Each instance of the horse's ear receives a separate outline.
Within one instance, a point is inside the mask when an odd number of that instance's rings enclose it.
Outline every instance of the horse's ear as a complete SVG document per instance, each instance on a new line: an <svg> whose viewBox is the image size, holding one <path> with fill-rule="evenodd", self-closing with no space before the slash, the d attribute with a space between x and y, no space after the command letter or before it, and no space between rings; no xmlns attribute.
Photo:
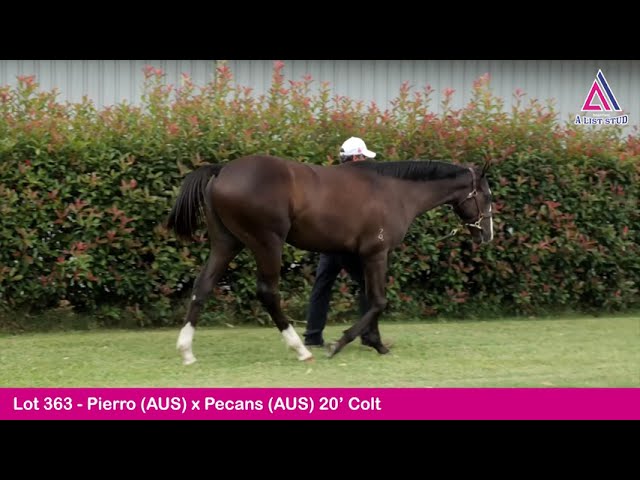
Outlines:
<svg viewBox="0 0 640 480"><path fill-rule="evenodd" d="M491 159L487 159L489 160L486 160L482 168L481 174L480 178L484 177L489 168L491 164Z"/></svg>

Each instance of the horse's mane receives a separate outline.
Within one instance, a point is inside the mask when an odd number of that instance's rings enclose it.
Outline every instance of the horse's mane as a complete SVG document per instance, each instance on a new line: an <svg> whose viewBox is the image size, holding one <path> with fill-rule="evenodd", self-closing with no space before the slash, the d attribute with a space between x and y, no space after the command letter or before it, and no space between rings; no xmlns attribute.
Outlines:
<svg viewBox="0 0 640 480"><path fill-rule="evenodd" d="M421 181L455 178L468 170L456 164L432 160L410 160L408 161L392 161L388 162L370 161L349 162L348 164L354 168L360 168L373 171L381 175L389 176L401 179Z"/></svg>

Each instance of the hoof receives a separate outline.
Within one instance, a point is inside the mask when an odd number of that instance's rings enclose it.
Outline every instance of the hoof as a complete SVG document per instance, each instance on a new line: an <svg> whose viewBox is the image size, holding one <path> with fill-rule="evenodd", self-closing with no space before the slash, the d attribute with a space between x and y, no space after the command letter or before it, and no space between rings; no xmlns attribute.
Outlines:
<svg viewBox="0 0 640 480"><path fill-rule="evenodd" d="M304 362L309 363L314 363L315 361L315 357L311 356L312 357L309 357L303 360Z"/></svg>
<svg viewBox="0 0 640 480"><path fill-rule="evenodd" d="M183 359L183 365L190 365L196 362L196 359L192 352L186 349L178 347L178 349Z"/></svg>
<svg viewBox="0 0 640 480"><path fill-rule="evenodd" d="M337 341L339 342L334 342L327 345L327 354L328 358L331 358L341 351L344 345L341 341Z"/></svg>
<svg viewBox="0 0 640 480"><path fill-rule="evenodd" d="M313 354L307 350L307 352L302 354L298 356L298 360L301 361L310 362L308 361L313 361Z"/></svg>
<svg viewBox="0 0 640 480"><path fill-rule="evenodd" d="M372 348L376 350L379 354L386 354L390 352L390 348L391 348L394 342L392 341L387 341L377 344L373 344L365 342L362 343L362 346L368 348Z"/></svg>

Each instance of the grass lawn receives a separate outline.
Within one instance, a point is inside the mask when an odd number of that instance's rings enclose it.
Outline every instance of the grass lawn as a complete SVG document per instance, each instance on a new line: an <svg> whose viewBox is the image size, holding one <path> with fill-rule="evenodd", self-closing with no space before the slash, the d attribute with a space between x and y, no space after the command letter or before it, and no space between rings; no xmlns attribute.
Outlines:
<svg viewBox="0 0 640 480"><path fill-rule="evenodd" d="M205 327L196 329L193 351L199 362L183 367L175 347L179 329L74 331L45 333L0 334L0 387L461 387L640 387L640 315L604 317L475 321L470 320L429 323L413 321L381 323L382 337L394 340L392 353L382 356L355 341L332 359L328 359L324 350L314 348L315 362L298 362L293 351L287 349L276 327ZM328 326L324 335L327 340L337 340L345 326ZM297 326L300 336L304 327Z"/></svg>

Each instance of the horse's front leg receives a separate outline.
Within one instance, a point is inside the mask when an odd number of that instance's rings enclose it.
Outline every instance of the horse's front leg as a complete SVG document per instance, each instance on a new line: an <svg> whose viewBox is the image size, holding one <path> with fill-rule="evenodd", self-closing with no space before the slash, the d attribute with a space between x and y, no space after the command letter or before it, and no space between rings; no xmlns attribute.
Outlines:
<svg viewBox="0 0 640 480"><path fill-rule="evenodd" d="M369 309L364 316L357 321L353 326L343 332L342 337L336 342L329 347L329 357L331 358L349 343L366 331L369 331L368 338L371 344L381 355L389 352L388 348L383 345L377 327L379 317L386 307L387 303L386 294L386 277L388 266L388 251L385 250L363 259L365 277L366 293L369 304Z"/></svg>

